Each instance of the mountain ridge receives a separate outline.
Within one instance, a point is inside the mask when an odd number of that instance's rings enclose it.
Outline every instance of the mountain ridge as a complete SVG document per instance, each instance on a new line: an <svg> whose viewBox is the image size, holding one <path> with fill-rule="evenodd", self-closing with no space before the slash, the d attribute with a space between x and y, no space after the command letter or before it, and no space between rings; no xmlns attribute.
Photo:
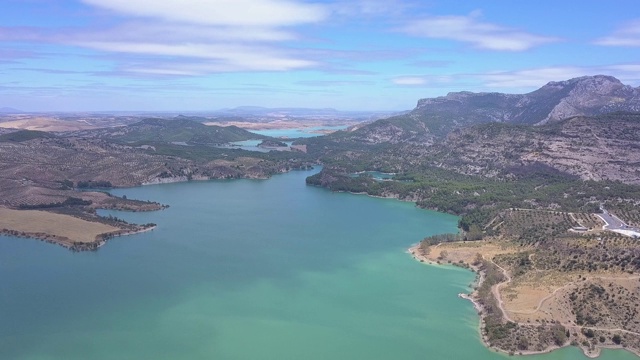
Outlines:
<svg viewBox="0 0 640 360"><path fill-rule="evenodd" d="M127 143L148 142L181 143L192 145L213 145L252 139L264 139L269 137L249 132L236 126L230 126L204 125L203 123L186 118L167 119L155 118L147 118L128 126L90 130L85 131L84 134L103 138L107 138L120 141Z"/></svg>
<svg viewBox="0 0 640 360"><path fill-rule="evenodd" d="M0 107L0 113L12 114L15 113L23 113L24 111L10 107Z"/></svg>
<svg viewBox="0 0 640 360"><path fill-rule="evenodd" d="M455 129L483 123L498 122L532 125L539 125L576 116L594 116L618 111L633 112L640 112L640 89L624 84L614 77L605 75L595 75L548 83L537 90L524 94L510 94L495 92L451 92L444 96L420 99L414 109L409 113L371 123L356 130L353 135L359 141L372 143L389 142L429 142L436 138L445 136Z"/></svg>

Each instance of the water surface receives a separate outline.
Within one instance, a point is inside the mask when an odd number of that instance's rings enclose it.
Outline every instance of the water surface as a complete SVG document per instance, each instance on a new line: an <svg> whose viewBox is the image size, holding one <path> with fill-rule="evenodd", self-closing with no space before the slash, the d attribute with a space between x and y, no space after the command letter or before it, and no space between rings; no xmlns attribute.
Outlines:
<svg viewBox="0 0 640 360"><path fill-rule="evenodd" d="M159 226L154 232L114 239L97 252L73 253L61 247L33 240L0 236L0 359L24 360L149 359L501 359L507 356L488 351L480 342L477 329L478 319L470 303L457 297L475 277L463 269L425 266L411 259L404 251L410 244L430 234L455 231L457 217L418 209L409 203L333 192L306 186L303 180L313 172L301 171L278 176L266 181L250 180L216 181L158 185L113 191L118 195L163 202L172 206L167 210L150 213L103 212L141 223L154 222ZM583 359L579 349L569 348L533 359ZM633 359L634 355L621 351L606 351L601 359Z"/></svg>
<svg viewBox="0 0 640 360"><path fill-rule="evenodd" d="M267 136L279 138L304 138L322 136L324 131L329 131L334 132L339 130L343 130L349 127L351 125L338 125L336 126L318 126L301 128L281 129L250 130L251 132Z"/></svg>

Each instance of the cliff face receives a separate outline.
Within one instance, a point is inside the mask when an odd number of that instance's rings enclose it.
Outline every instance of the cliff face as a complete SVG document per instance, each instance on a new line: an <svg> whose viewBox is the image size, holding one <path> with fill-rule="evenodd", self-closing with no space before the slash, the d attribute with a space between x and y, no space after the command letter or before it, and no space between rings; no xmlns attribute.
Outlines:
<svg viewBox="0 0 640 360"><path fill-rule="evenodd" d="M549 99L549 104L553 106L546 117L536 123L545 123L551 121L556 121L579 115L590 116L618 111L633 112L640 111L640 89L625 85L615 78L608 76L594 76L592 77L585 77L559 82L551 82L538 90L525 96ZM538 120L533 117L532 121Z"/></svg>
<svg viewBox="0 0 640 360"><path fill-rule="evenodd" d="M576 116L591 116L619 111L632 112L640 111L640 89L622 84L618 79L608 76L599 75L582 77L558 82L551 82L539 89L526 94L454 92L441 97L423 99L419 100L415 109L408 114L375 122L357 130L354 134L360 140L372 143L388 142L427 142L431 139L444 136L455 129L485 123L496 122L532 125L539 125Z"/></svg>
<svg viewBox="0 0 640 360"><path fill-rule="evenodd" d="M414 113L426 116L439 116L454 115L453 124L471 124L495 121L523 124L538 124L565 119L574 116L589 116L618 111L624 111L629 112L640 111L640 89L623 84L616 78L609 76L598 75L581 77L559 82L551 82L536 91L526 94L479 93L465 92L451 93L444 97L419 100Z"/></svg>

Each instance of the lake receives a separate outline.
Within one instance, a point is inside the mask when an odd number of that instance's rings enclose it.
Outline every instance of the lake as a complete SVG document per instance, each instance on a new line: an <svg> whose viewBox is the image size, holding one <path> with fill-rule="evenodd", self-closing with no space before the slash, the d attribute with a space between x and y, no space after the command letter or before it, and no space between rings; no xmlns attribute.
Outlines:
<svg viewBox="0 0 640 360"><path fill-rule="evenodd" d="M410 203L328 191L305 185L305 178L316 171L297 171L264 180L242 180L177 183L116 190L112 193L138 199L159 201L172 206L164 211L145 213L102 212L140 223L155 222L159 226L152 232L113 239L97 252L73 253L61 247L34 240L0 236L0 359L34 360L111 359L443 359L508 359L483 347L477 330L478 320L471 303L457 297L474 280L474 274L460 268L427 266L412 259L405 251L412 244L431 234L456 231L457 217L419 209ZM568 348L531 359L583 359L580 349ZM603 351L602 359L636 359L633 354L622 351Z"/></svg>
<svg viewBox="0 0 640 360"><path fill-rule="evenodd" d="M323 126L318 126L302 128L294 128L274 129L252 130L248 130L254 133L267 136L279 138L304 138L321 136L326 131L334 132L348 128L351 125L336 125L334 126L327 125Z"/></svg>

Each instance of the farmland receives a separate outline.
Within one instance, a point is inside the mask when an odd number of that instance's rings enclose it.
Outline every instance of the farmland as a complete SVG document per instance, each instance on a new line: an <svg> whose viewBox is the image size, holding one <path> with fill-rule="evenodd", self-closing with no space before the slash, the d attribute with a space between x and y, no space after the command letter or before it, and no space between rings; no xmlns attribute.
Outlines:
<svg viewBox="0 0 640 360"><path fill-rule="evenodd" d="M4 208L0 208L0 231L6 234L15 234L24 236L40 238L44 240L48 240L69 247L76 243L91 243L99 241L102 234L110 234L118 232L120 228L102 223L89 221L81 219L68 215L63 215L45 211L29 210L15 210Z"/></svg>

